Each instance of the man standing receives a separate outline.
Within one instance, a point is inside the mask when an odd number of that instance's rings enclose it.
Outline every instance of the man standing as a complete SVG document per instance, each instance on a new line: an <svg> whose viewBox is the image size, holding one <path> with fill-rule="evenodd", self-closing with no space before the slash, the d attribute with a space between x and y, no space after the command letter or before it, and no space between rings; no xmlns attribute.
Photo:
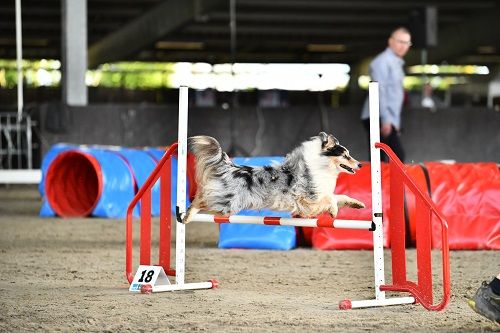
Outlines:
<svg viewBox="0 0 500 333"><path fill-rule="evenodd" d="M403 79L405 74L403 69L404 63L403 59L412 44L410 32L405 27L400 27L392 31L388 41L388 47L373 60L370 65L370 74L371 80L379 82L380 118L381 127L380 125L381 142L386 144L393 150L400 160L404 162L405 158L405 153L400 140L400 132L401 114L404 97ZM367 99L363 107L361 118L364 126L369 134L369 104ZM383 161L388 161L388 157L384 154L381 155Z"/></svg>

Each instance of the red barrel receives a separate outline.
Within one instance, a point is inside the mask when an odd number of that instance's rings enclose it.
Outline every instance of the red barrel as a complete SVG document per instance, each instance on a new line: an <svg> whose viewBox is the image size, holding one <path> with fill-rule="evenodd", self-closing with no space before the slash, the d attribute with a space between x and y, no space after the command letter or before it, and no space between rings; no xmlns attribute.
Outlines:
<svg viewBox="0 0 500 333"><path fill-rule="evenodd" d="M45 188L47 199L56 214L62 217L80 217L90 215L94 208L97 204L102 192L102 183L101 168L97 160L93 156L80 151L72 150L61 153L54 159L47 171L45 183Z"/></svg>

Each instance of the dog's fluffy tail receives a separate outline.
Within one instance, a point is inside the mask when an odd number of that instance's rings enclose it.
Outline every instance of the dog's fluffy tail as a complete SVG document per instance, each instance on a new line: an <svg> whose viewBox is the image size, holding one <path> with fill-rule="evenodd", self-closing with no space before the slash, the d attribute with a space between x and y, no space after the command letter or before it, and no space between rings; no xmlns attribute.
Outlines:
<svg viewBox="0 0 500 333"><path fill-rule="evenodd" d="M203 182L207 179L204 179L210 172L224 161L225 154L217 140L209 136L196 136L188 138L188 148L196 156L196 177L198 183Z"/></svg>

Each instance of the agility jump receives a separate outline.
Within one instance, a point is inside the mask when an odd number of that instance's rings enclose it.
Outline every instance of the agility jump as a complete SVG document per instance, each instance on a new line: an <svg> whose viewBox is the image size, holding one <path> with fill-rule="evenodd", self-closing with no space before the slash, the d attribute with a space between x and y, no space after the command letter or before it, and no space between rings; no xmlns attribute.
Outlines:
<svg viewBox="0 0 500 333"><path fill-rule="evenodd" d="M375 298L368 300L345 300L340 302L339 308L345 309L417 303L429 310L443 310L450 301L450 273L447 223L428 195L423 193L405 171L405 167L388 146L380 143L378 82L371 82L369 86L371 178L372 190L372 221L340 220L322 216L316 219L243 216L217 216L205 214L195 214L192 222L285 225L303 227L325 227L369 230L373 232L374 256ZM183 290L216 288L218 284L217 280L195 283L185 283L185 225L181 222L176 224L175 267L171 267L170 259L172 211L170 194L171 182L171 158L177 153L178 168L177 177L177 194L176 213L178 222L186 211L186 191L187 177L192 176L192 169L188 169L188 160L192 159L187 151L188 95L188 87L179 87L179 117L178 142L171 145L145 183L131 202L128 208L126 222L126 276L130 284L135 280L132 270L132 231L133 209L140 201L140 249L139 264L143 266L151 266L151 189L159 179L160 182L159 262L156 266L170 276L175 276L175 284L169 284L152 284L142 283L139 290L144 293ZM392 284L386 284L385 279L381 176L380 149L390 157L390 233L392 260ZM416 244L418 277L416 282L407 280L405 243L404 200L405 185L415 196L417 217ZM431 220L433 216L441 224L442 252L442 284L443 294L439 304L434 304L431 258ZM412 296L386 298L385 291L409 292Z"/></svg>

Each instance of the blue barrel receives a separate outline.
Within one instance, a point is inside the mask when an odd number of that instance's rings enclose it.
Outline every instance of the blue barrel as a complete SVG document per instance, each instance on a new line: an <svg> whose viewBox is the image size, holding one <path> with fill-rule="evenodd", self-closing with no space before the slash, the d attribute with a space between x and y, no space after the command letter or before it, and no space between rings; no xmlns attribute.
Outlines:
<svg viewBox="0 0 500 333"><path fill-rule="evenodd" d="M157 162L159 162L163 156L165 152L167 147L147 147L146 146L145 151L153 157L156 161Z"/></svg>
<svg viewBox="0 0 500 333"><path fill-rule="evenodd" d="M153 171L157 164L157 160L146 150L124 148L117 151L116 153L124 157L131 168L138 188L141 188ZM158 180L154 185L151 191L152 201L152 205L151 214L154 216L159 216L160 210L159 203L160 205L160 181ZM140 208L140 201L139 206Z"/></svg>
<svg viewBox="0 0 500 333"><path fill-rule="evenodd" d="M135 194L136 185L130 163L115 151L106 150L101 147L80 147L76 149L66 150L58 154L52 161L47 169L45 180L45 191L47 202L56 214L63 217L81 217L90 215L100 217L121 218L125 217L128 206Z"/></svg>
<svg viewBox="0 0 500 333"><path fill-rule="evenodd" d="M241 224L221 224L218 246L220 248L236 248L259 249L289 250L296 247L296 231L294 226L280 226ZM263 166L283 163L284 157L250 157L248 158L238 157L233 159L233 162L238 165L257 166ZM285 217L291 217L290 212L279 212L268 210L243 210L236 215L264 216ZM176 166L176 159L173 168L173 176L176 177L177 164ZM176 182L175 177L171 183Z"/></svg>

